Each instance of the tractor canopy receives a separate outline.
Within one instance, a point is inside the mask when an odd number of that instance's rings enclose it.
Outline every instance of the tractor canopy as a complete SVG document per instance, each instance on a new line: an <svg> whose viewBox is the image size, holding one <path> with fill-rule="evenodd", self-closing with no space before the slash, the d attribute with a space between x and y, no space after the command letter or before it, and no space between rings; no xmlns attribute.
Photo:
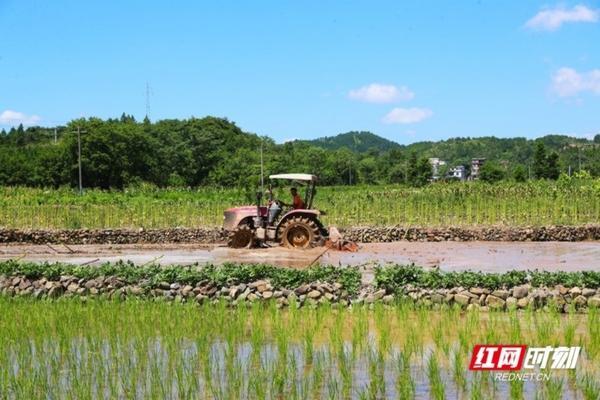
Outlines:
<svg viewBox="0 0 600 400"><path fill-rule="evenodd" d="M317 180L317 176L309 174L297 173L289 173L287 174L277 174L271 175L270 174L269 179L274 179L291 180L301 182L316 182Z"/></svg>
<svg viewBox="0 0 600 400"><path fill-rule="evenodd" d="M316 192L315 188L318 178L316 175L301 173L286 173L284 174L278 174L270 175L269 178L271 180L287 180L306 186L306 191L304 197L304 201L306 208L311 209L312 207L314 196Z"/></svg>

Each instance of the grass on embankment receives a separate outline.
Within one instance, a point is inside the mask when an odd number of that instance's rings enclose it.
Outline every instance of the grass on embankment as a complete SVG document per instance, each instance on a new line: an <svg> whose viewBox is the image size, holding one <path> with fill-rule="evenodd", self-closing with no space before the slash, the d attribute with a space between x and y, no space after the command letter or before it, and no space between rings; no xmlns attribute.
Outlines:
<svg viewBox="0 0 600 400"><path fill-rule="evenodd" d="M538 181L490 184L475 182L446 184L438 183L421 188L411 188L398 185L343 187L319 187L314 206L326 211L328 215L323 218L326 224L339 227L404 225L416 226L561 225L579 225L600 222L600 179L573 179L560 180L556 182ZM24 188L0 188L0 227L42 229L111 228L135 228L212 227L221 225L223 210L233 206L253 203L255 198L254 190L202 188L196 189L158 189L147 186L119 191L87 190L82 197L70 189L48 190ZM290 194L285 190L279 190L278 195L285 200Z"/></svg>
<svg viewBox="0 0 600 400"><path fill-rule="evenodd" d="M263 280L269 280L274 287L291 289L314 282L340 283L351 293L356 293L361 284L361 276L360 267L339 267L318 265L304 269L285 268L264 264L241 264L205 265L197 264L184 266L180 265L165 266L155 265L138 266L130 262L105 263L99 266L81 265L61 263L38 263L10 260L0 262L0 277L22 276L32 280L43 278L50 280L57 280L66 275L85 280L101 277L117 277L127 284L142 284L148 288L156 287L162 282L195 285L199 283L209 284L220 287ZM445 272L438 269L427 269L414 265L390 265L375 268L375 279L373 285L378 289L382 288L392 292L398 292L408 285L419 288L434 289L446 289L456 287L471 288L476 287L494 290L527 284L533 287L551 287L558 286L600 289L600 271L547 271L539 270L527 271L515 270L502 273L487 273L472 271Z"/></svg>

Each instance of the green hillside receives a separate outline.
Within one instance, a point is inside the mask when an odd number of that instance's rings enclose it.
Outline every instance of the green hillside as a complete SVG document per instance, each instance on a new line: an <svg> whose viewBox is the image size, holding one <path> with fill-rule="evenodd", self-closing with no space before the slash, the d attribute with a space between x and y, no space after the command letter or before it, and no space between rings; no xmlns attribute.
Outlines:
<svg viewBox="0 0 600 400"><path fill-rule="evenodd" d="M593 176L600 176L600 134L593 140L557 135L551 135L536 139L483 137L475 138L459 138L402 145L368 132L350 132L330 137L278 144L270 138L245 131L226 119L212 117L139 122L124 113L121 118L104 120L95 118L73 120L65 126L56 127L56 142L54 127L20 127L0 132L0 185L19 186L53 187L78 185L77 128L81 128L82 175L85 187L121 188L146 182L161 187L190 187L209 186L255 188L260 176L260 148L263 148L265 173L306 172L317 174L324 185L405 183L417 186L426 184L431 176L428 158L436 157L447 162L445 169L459 164L469 168L472 158L486 157L489 171L495 179L556 178L560 173L587 171ZM552 159L552 168L546 168L546 162L537 162L534 154L542 143L546 155L538 160ZM541 174L539 165L553 174Z"/></svg>
<svg viewBox="0 0 600 400"><path fill-rule="evenodd" d="M391 149L400 147L400 145L394 142L367 131L351 131L333 136L318 138L313 140L303 141L309 144L328 150L337 150L345 147L353 151L361 153L372 149L376 149L380 151L386 151Z"/></svg>

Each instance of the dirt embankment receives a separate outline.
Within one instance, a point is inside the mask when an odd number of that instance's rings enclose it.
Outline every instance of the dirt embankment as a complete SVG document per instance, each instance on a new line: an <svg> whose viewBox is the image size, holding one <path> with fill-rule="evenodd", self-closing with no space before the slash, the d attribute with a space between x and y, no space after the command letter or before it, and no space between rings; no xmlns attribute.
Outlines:
<svg viewBox="0 0 600 400"><path fill-rule="evenodd" d="M451 241L564 241L569 242L591 240L600 240L600 225L580 226L516 227L457 227L437 228L415 227L358 227L342 230L345 238L358 242L365 243L404 241L436 242ZM218 228L175 228L171 229L139 229L135 230L117 229L90 230L86 229L68 230L34 230L0 229L0 243L19 243L40 244L53 243L76 244L119 244L204 243L208 244L225 242L227 234Z"/></svg>

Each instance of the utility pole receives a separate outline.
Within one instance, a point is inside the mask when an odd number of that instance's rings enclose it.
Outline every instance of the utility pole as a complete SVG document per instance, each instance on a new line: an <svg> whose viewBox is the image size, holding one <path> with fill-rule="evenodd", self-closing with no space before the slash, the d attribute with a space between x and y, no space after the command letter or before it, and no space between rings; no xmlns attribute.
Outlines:
<svg viewBox="0 0 600 400"><path fill-rule="evenodd" d="M260 157L260 161L261 165L260 164L261 176L261 194L264 194L264 172L263 153L263 140L261 139Z"/></svg>
<svg viewBox="0 0 600 400"><path fill-rule="evenodd" d="M54 128L54 142L56 145L57 141L57 130L58 129Z"/></svg>
<svg viewBox="0 0 600 400"><path fill-rule="evenodd" d="M81 151L81 133L86 133L86 131L81 131L80 126L77 127L78 150L78 170L79 194L81 195L83 194L82 175Z"/></svg>

